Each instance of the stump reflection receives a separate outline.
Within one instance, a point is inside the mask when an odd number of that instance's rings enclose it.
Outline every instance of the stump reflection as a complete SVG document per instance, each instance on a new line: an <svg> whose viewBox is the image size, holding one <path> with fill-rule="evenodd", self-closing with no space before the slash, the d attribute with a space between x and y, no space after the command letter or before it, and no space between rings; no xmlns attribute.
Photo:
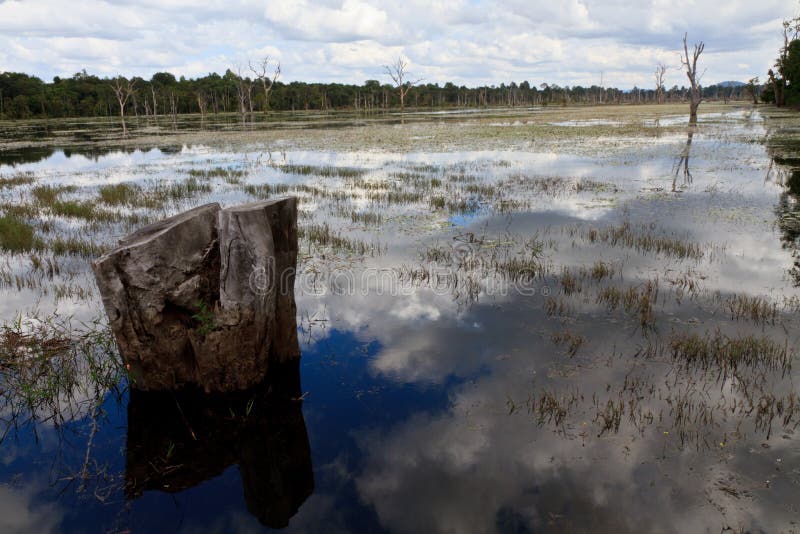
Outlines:
<svg viewBox="0 0 800 534"><path fill-rule="evenodd" d="M299 359L294 359L284 364L272 365L266 382L251 390L227 394L207 394L200 392L184 391L176 393L132 391L128 408L128 427L126 461L126 498L135 500L146 491L153 490L174 493L187 489L219 475L230 466L238 463L241 473L244 497L248 510L264 525L274 528L284 527L313 490L314 485L309 443L300 400Z"/></svg>

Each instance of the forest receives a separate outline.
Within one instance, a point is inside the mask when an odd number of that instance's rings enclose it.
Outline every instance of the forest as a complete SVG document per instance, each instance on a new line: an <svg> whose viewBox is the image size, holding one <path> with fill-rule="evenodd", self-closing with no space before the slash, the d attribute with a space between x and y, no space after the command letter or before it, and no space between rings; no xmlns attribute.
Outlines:
<svg viewBox="0 0 800 534"><path fill-rule="evenodd" d="M50 83L24 73L8 72L0 73L0 118L8 119L82 117L98 117L119 115L119 104L114 91L115 81L123 80L131 89L125 110L126 115L164 115L168 114L311 110L346 110L369 111L391 109L399 106L400 100L396 86L379 80L367 80L362 85L331 83L283 82L275 80L271 85L261 84L256 77L242 76L229 69L222 75L212 73L196 79L178 78L167 72L158 72L148 80L138 77L109 79L90 74L83 70L67 78L55 77ZM476 87L459 86L453 83L420 83L407 94L405 105L414 108L441 108L623 103L630 104L685 101L688 93L687 87L657 88L624 90L597 86L569 86L525 82ZM724 84L703 87L703 98L709 100L748 100L762 88L753 84Z"/></svg>

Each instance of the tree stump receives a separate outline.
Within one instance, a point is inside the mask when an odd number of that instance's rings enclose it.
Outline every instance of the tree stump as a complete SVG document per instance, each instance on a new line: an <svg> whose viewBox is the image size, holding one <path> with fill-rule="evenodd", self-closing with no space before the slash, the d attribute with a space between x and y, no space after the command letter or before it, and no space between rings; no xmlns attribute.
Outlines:
<svg viewBox="0 0 800 534"><path fill-rule="evenodd" d="M221 209L217 203L204 205L143 228L122 239L118 247L98 258L92 264L100 293L123 359L130 372L132 387L143 390L173 390L196 386L208 392L241 391L260 383L266 375L270 361L282 362L299 357L293 288L297 254L296 199L289 197Z"/></svg>

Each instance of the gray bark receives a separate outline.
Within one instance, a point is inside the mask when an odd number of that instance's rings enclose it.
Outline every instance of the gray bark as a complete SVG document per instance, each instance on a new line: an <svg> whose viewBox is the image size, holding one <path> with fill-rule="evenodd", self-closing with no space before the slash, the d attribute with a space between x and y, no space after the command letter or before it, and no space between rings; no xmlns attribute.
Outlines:
<svg viewBox="0 0 800 534"><path fill-rule="evenodd" d="M223 209L217 204L208 204L144 228L123 239L118 247L95 260L92 265L103 302L122 357L129 369L133 387L144 390L172 390L195 385L208 392L240 390L256 385L265 377L270 361L282 362L298 356L293 288L297 249L295 198L285 198ZM281 288L281 277L288 279Z"/></svg>

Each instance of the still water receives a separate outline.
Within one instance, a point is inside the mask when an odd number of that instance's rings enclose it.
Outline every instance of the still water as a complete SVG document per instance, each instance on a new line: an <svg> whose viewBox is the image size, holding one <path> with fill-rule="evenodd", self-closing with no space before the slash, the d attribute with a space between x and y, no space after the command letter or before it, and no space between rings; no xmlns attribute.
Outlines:
<svg viewBox="0 0 800 534"><path fill-rule="evenodd" d="M296 368L283 369L270 379L296 385L290 396L277 398L264 388L230 397L198 398L189 394L150 395L128 389L124 381L100 393L101 404L63 398L61 416L4 409L5 432L0 449L0 526L3 531L161 531L246 532L278 527L300 532L519 532L540 531L647 532L792 531L800 528L800 399L797 354L800 299L798 150L790 135L794 119L734 107L705 115L697 131L687 131L679 115L642 119L639 130L542 142L541 148L402 150L307 149L292 145L193 143L127 149L88 147L15 148L0 153L0 177L30 175L32 183L2 189L3 207L31 204L37 185L64 186L59 198L103 205L102 186L133 183L146 192L189 177L209 185L157 205L132 202L108 209L142 218L95 221L44 210L29 220L42 236L69 235L107 245L142 223L213 200L226 206L280 193L300 196L300 264L295 291L302 358ZM88 322L102 310L85 255L55 253L61 271L34 284L3 284L0 312L6 321L22 316L59 314ZM626 116L542 121L563 130L624 127ZM5 269L14 275L30 272L28 253L4 252ZM526 129L538 119L532 114L503 122L507 128ZM323 239L323 225L342 239Z"/></svg>

